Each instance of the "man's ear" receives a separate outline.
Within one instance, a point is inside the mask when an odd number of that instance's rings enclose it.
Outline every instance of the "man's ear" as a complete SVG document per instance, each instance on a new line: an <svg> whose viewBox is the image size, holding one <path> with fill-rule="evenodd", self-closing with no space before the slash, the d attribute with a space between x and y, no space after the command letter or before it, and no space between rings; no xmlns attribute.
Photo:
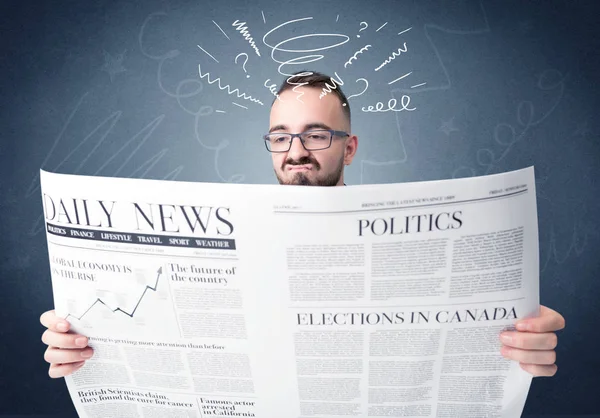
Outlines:
<svg viewBox="0 0 600 418"><path fill-rule="evenodd" d="M358 143L358 137L355 135L351 135L346 141L344 155L344 164L346 165L350 165L357 151Z"/></svg>

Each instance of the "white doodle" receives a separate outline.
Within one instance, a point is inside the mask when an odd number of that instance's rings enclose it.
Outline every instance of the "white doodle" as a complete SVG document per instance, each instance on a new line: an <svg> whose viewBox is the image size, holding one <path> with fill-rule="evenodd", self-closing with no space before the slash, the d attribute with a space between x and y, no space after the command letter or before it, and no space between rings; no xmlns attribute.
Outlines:
<svg viewBox="0 0 600 418"><path fill-rule="evenodd" d="M248 30L249 29L245 26L247 22L240 22L236 19L232 24L232 26L236 27L236 30L240 32L240 33L249 43L251 47L255 50L256 54L260 57L260 52Z"/></svg>
<svg viewBox="0 0 600 418"><path fill-rule="evenodd" d="M377 32L387 25L388 22L386 22L381 26L375 31Z"/></svg>
<svg viewBox="0 0 600 418"><path fill-rule="evenodd" d="M412 72L408 72L410 73L407 73L400 77L396 79L391 81L392 82L388 82L389 85L390 83L390 85L410 75L411 73L412 75Z"/></svg>
<svg viewBox="0 0 600 418"><path fill-rule="evenodd" d="M344 85L343 81L336 72L334 72L335 76L340 80L338 81L331 77L330 78L332 84L331 85L326 82L324 87L323 87L321 92L319 96L319 100L320 99L329 93L334 89L337 89L337 85Z"/></svg>
<svg viewBox="0 0 600 418"><path fill-rule="evenodd" d="M268 88L272 94L276 97L276 99L282 102L284 101L282 100L277 92L277 84L274 83L269 85L268 84L270 81L270 79L266 79L264 83L264 87Z"/></svg>
<svg viewBox="0 0 600 418"><path fill-rule="evenodd" d="M345 64L344 63L344 68L345 68L349 65L351 65L353 61L357 59L357 55L360 54L361 54L369 49L372 45L368 44L369 45L366 45L355 53L352 57L351 56Z"/></svg>
<svg viewBox="0 0 600 418"><path fill-rule="evenodd" d="M395 50L386 60L384 60L382 64L375 68L375 71L378 71L397 57L401 55L401 53L406 53L407 49L406 42L404 42L403 47L404 45L404 50L401 46L397 49L397 53Z"/></svg>
<svg viewBox="0 0 600 418"><path fill-rule="evenodd" d="M360 22L361 30L360 28L359 33L362 31L367 29L368 27L368 23L366 22ZM358 34L357 33L357 38L360 38L360 34ZM362 24L365 24L366 25L363 29Z"/></svg>
<svg viewBox="0 0 600 418"><path fill-rule="evenodd" d="M225 33L221 27L213 20L212 21L223 34L228 40L230 40L229 36Z"/></svg>
<svg viewBox="0 0 600 418"><path fill-rule="evenodd" d="M318 61L324 58L324 55L319 54L296 57L289 60L280 61L275 58L275 52L296 53L308 53L321 51L337 47L342 45L349 41L350 38L346 35L338 34L309 34L297 36L282 41L273 46L267 40L268 37L282 27L294 23L313 19L313 17L305 17L307 18L294 19L278 25L267 32L263 37L263 43L271 49L271 57L273 61L280 64L278 68L278 73L287 77L294 75L282 72L282 67L286 65L302 65ZM340 37L345 39L341 42L323 47L311 49L285 49L280 47L283 45L294 40L312 37Z"/></svg>
<svg viewBox="0 0 600 418"><path fill-rule="evenodd" d="M200 49L212 58L215 62L219 63L219 62L214 56L209 53L199 45L197 45L199 49Z"/></svg>
<svg viewBox="0 0 600 418"><path fill-rule="evenodd" d="M349 98L357 97L363 94L367 91L369 84L367 79L363 78L360 78L355 81L357 82L362 81L365 83L365 87L360 93L351 95L346 98L349 100L351 99ZM346 103L343 103L343 106L346 106Z"/></svg>
<svg viewBox="0 0 600 418"><path fill-rule="evenodd" d="M244 55L246 58L243 64L242 63L242 67L245 73L247 73L245 66L247 63L249 57L248 56L246 53L241 53L237 55L234 61L237 65L238 56L239 57L242 55ZM246 77L247 78L249 78L251 76L247 74Z"/></svg>
<svg viewBox="0 0 600 418"><path fill-rule="evenodd" d="M399 112L406 110L409 111L413 111L417 108L408 108L410 101L410 96L403 95L401 99L401 108L396 109L397 101L395 98L390 99L387 105L387 109L385 108L383 102L377 102L374 108L372 105L371 105L366 108L364 106L360 109L364 112L386 112L390 111Z"/></svg>
<svg viewBox="0 0 600 418"><path fill-rule="evenodd" d="M227 93L230 95L235 93L238 98L242 98L259 104L264 105L260 100L256 99L251 96L244 93L240 93L238 88L231 90L231 86L228 84L224 86L221 86L221 81L220 77L213 80L211 80L209 72L203 74L200 63L198 66L198 71L201 79L206 78L206 81L210 84L217 83L218 88L221 90L227 90Z"/></svg>
<svg viewBox="0 0 600 418"><path fill-rule="evenodd" d="M295 99L303 103L301 99L300 101L300 97L304 95L304 93L297 90L300 87L304 85L308 84L308 82L299 83L291 82L291 78L307 76L314 74L311 72L303 72L298 74L289 76L286 81L288 84L296 86L291 90L298 94Z"/></svg>

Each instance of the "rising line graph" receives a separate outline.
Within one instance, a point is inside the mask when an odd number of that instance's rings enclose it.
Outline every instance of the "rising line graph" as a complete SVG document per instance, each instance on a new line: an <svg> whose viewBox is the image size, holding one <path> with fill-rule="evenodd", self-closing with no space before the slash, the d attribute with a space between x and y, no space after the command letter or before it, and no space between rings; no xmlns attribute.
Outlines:
<svg viewBox="0 0 600 418"><path fill-rule="evenodd" d="M114 309L107 305L101 298L97 298L91 306L79 317L70 313L64 318L65 320L71 317L81 320L92 308L98 304L103 305L109 309L114 313L116 312L120 312L132 318L145 295L148 290L149 289L156 292L159 280L162 273L162 267L160 267L157 272L156 282L153 287L148 285L144 289L135 306L131 313L128 312L118 307Z"/></svg>

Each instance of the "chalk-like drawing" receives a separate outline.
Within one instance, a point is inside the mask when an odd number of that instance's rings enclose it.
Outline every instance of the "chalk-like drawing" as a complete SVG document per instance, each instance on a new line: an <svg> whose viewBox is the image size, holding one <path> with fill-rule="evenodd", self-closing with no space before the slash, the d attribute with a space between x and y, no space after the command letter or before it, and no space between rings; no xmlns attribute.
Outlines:
<svg viewBox="0 0 600 418"><path fill-rule="evenodd" d="M330 78L331 82L331 86L328 82L325 83L325 87L323 87L321 92L319 96L319 100L320 99L332 91L332 90L337 88L337 85L344 85L343 81L335 71L334 73L338 80L335 80L333 76L331 77Z"/></svg>
<svg viewBox="0 0 600 418"><path fill-rule="evenodd" d="M220 90L226 90L229 95L236 93L238 98L242 98L249 101L257 103L261 105L264 105L260 100L256 99L249 95L245 93L241 93L238 88L232 90L230 85L221 86L221 78L219 77L211 81L211 76L209 72L203 73L200 64L198 64L198 70L200 78L202 79L206 78L206 81L210 84L218 83L216 84Z"/></svg>
<svg viewBox="0 0 600 418"><path fill-rule="evenodd" d="M246 66L249 56L245 53L239 53L235 58L234 62L237 64L238 57L239 57L243 55L245 56L245 59L242 65L242 67L245 73L247 73L245 66ZM248 74L246 74L246 78L248 78L251 76Z"/></svg>
<svg viewBox="0 0 600 418"><path fill-rule="evenodd" d="M368 44L359 50L351 57L345 62L344 67L345 68L349 65L351 65L353 61L354 61L357 59L357 55L360 54L361 54L369 49L372 45Z"/></svg>
<svg viewBox="0 0 600 418"><path fill-rule="evenodd" d="M232 26L236 27L236 30L239 31L242 36L247 40L251 47L255 50L256 54L260 57L260 52L248 30L247 26L243 26L247 24L245 23L247 22L240 22L236 19L232 24Z"/></svg>
<svg viewBox="0 0 600 418"><path fill-rule="evenodd" d="M395 51L385 60L377 67L373 70L378 71L386 65L388 64L403 53L407 53L407 49L406 42L404 42L403 47L398 47L397 52Z"/></svg>
<svg viewBox="0 0 600 418"><path fill-rule="evenodd" d="M367 29L368 27L368 23L363 21L364 22L360 22L361 30L360 28L359 33L362 31ZM357 38L360 38L360 34L357 34ZM363 29L362 25L365 24L365 26Z"/></svg>
<svg viewBox="0 0 600 418"><path fill-rule="evenodd" d="M366 109L364 106L360 109L364 112L386 112L390 111L399 112L406 110L407 111L413 111L417 108L409 108L410 102L410 96L404 94L401 99L401 108L396 109L397 101L395 98L389 99L387 106L387 110L384 106L383 102L377 102L375 106L369 105Z"/></svg>
<svg viewBox="0 0 600 418"><path fill-rule="evenodd" d="M442 123L438 130L444 133L449 137L451 132L459 131L454 125L454 121L455 117L453 117L446 121L442 121Z"/></svg>
<svg viewBox="0 0 600 418"><path fill-rule="evenodd" d="M309 34L297 36L281 41L273 46L267 40L268 37L273 37L281 27L292 24L294 23L314 19L312 17L303 18L290 20L276 26L268 31L263 37L263 43L271 49L271 57L274 62L279 63L278 72L282 75L289 77L294 74L282 72L282 68L286 65L303 65L318 61L324 58L324 55L318 54L303 56L298 57L283 61L280 61L274 57L276 52L293 53L308 53L321 51L337 47L342 45L349 41L350 38L347 35L322 33L323 34ZM311 49L285 49L280 46L298 39L308 38L311 37L338 37L343 38L343 41L323 47Z"/></svg>
<svg viewBox="0 0 600 418"><path fill-rule="evenodd" d="M111 82L113 82L116 75L123 72L128 71L123 67L123 63L127 51L126 50L120 54L119 54L114 57L109 53L107 51L103 51L104 57L104 63L101 68L101 71L105 71L109 74Z"/></svg>

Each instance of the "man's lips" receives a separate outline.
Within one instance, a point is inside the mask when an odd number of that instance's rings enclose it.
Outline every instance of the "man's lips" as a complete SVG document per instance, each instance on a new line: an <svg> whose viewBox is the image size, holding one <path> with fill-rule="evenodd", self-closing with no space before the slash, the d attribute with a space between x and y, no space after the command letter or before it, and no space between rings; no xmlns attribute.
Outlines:
<svg viewBox="0 0 600 418"><path fill-rule="evenodd" d="M290 165L288 164L286 168L289 171L305 171L312 170L312 164L298 165Z"/></svg>

